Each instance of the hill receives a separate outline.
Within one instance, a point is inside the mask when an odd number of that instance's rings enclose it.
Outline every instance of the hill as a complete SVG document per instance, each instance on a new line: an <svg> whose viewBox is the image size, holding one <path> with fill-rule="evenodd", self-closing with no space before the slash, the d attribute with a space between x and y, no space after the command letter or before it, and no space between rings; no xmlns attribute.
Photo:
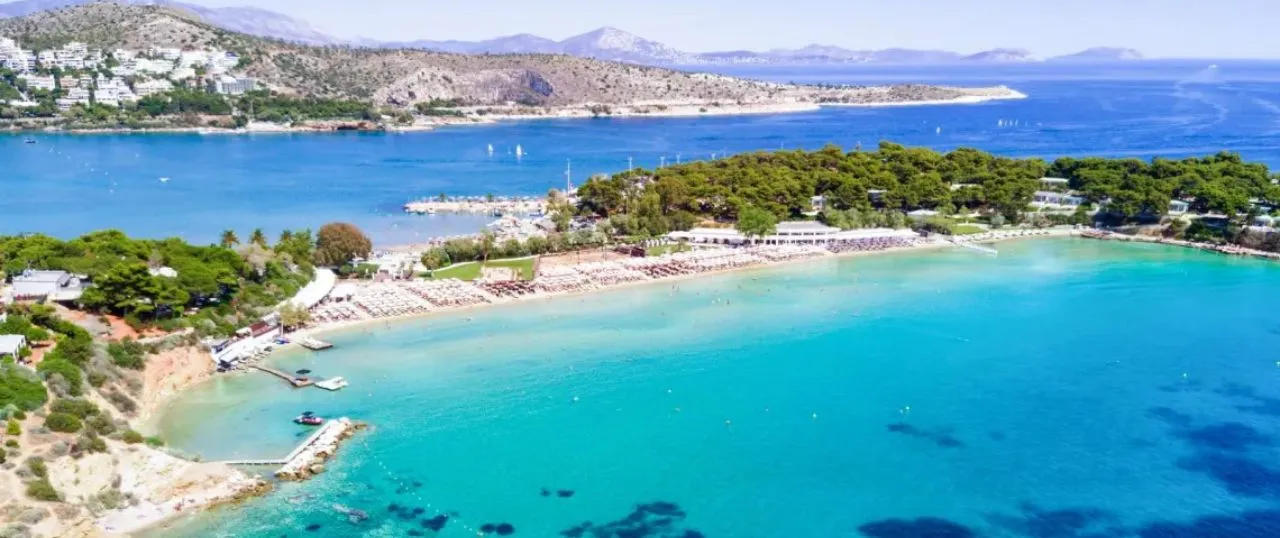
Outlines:
<svg viewBox="0 0 1280 538"><path fill-rule="evenodd" d="M204 21L196 14L171 5L132 5L102 2L44 11L17 18L0 19L0 34L37 49L80 40L92 47L146 50L152 47L206 48L233 51L242 59L238 74L254 77L274 91L301 95L369 100L378 105L404 106L436 100L458 100L475 105L518 103L531 106L554 107L589 104L690 103L762 104L835 102L844 103L893 102L953 99L968 95L1009 95L1006 89L971 90L913 85L871 88L802 86L769 83L561 55L468 55L405 49L378 49L347 46L312 46L229 31ZM649 45L608 32L584 37L582 41L660 50Z"/></svg>
<svg viewBox="0 0 1280 538"><path fill-rule="evenodd" d="M279 13L253 7L232 7L216 8L169 0L113 0L120 3L142 5L162 5L176 7L198 15L207 22L229 30L250 34L312 44L331 44L341 41L314 28L305 21ZM21 0L0 5L0 18L25 16L43 11L92 3L102 0Z"/></svg>

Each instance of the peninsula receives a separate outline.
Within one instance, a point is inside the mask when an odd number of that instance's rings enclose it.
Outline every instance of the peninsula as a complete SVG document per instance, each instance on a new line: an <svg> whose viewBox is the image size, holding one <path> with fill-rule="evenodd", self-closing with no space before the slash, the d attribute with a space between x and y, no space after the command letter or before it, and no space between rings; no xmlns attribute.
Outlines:
<svg viewBox="0 0 1280 538"><path fill-rule="evenodd" d="M810 110L826 104L855 105L966 103L1024 96L1007 87L965 88L919 85L857 86L781 84L567 56L538 54L466 55L407 49L309 46L261 38L222 29L176 7L100 2L46 11L0 21L0 127L11 129L317 129L419 129L441 124L486 122L512 118L732 114Z"/></svg>

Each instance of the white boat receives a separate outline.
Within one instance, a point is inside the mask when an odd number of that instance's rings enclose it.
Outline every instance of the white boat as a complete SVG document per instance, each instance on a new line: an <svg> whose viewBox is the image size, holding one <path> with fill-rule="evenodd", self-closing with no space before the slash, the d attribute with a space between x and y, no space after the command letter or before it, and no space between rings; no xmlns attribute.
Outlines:
<svg viewBox="0 0 1280 538"><path fill-rule="evenodd" d="M316 382L315 385L323 389L331 391L336 391L348 386L350 384L342 377L335 377L322 381Z"/></svg>
<svg viewBox="0 0 1280 538"><path fill-rule="evenodd" d="M488 144L487 148L487 152L491 157L494 153L494 148L492 144Z"/></svg>
<svg viewBox="0 0 1280 538"><path fill-rule="evenodd" d="M515 157L520 158L524 156L524 153L522 149L521 145L518 144L515 149Z"/></svg>
<svg viewBox="0 0 1280 538"><path fill-rule="evenodd" d="M160 176L159 181L163 183L167 183L170 179L169 177L161 177Z"/></svg>

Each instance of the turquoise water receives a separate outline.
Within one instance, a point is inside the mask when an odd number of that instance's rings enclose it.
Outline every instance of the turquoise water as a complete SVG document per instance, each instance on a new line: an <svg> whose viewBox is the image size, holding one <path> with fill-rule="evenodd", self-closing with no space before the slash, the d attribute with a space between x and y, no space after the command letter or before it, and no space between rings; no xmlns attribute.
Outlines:
<svg viewBox="0 0 1280 538"><path fill-rule="evenodd" d="M1039 240L1000 244L998 258L957 250L811 262L691 280L465 312L333 335L336 350L283 356L278 365L347 377L353 386L339 393L288 389L264 375L225 377L192 391L157 421L171 444L211 459L279 456L306 433L289 420L302 410L366 420L373 426L344 447L324 475L303 484L285 484L266 498L190 519L151 536L202 537L475 536L482 525L508 523L519 537L795 537L799 536L1256 537L1280 535L1280 471L1274 439L1280 432L1280 326L1273 303L1280 294L1280 265L1163 247L1078 240ZM333 509L335 503L366 510L371 519L355 525ZM454 514L437 534L423 527L436 513Z"/></svg>
<svg viewBox="0 0 1280 538"><path fill-rule="evenodd" d="M38 144L23 144L26 135L0 136L0 233L41 232L65 238L111 226L142 237L180 236L195 242L215 242L223 229L234 228L242 238L260 226L273 238L283 228L317 227L334 219L357 223L379 244L408 243L439 234L473 233L488 219L405 216L400 209L406 201L438 195L543 194L551 187L563 187L566 161L572 159L575 184L593 173L623 171L631 158L638 167L754 150L817 148L830 143L850 148L886 140L947 150L966 145L1009 156L1187 156L1228 150L1276 166L1280 158L1280 62L1217 62L1219 68L1207 69L1208 61L1082 66L1047 65L942 67L736 68L730 73L769 80L861 84L912 82L971 85L1006 84L1030 95L1029 99L976 105L873 108L830 108L806 113L728 117L538 120L403 134L196 135L173 134L32 135ZM511 153L518 143L530 155L518 161ZM1019 122L1017 127L1000 127L1000 121Z"/></svg>

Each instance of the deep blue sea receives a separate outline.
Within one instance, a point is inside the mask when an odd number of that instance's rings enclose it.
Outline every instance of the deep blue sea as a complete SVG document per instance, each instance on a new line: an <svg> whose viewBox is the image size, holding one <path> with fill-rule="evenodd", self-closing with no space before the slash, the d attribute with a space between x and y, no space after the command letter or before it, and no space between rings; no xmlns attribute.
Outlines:
<svg viewBox="0 0 1280 538"><path fill-rule="evenodd" d="M917 82L964 85L1005 84L1030 95L1030 99L977 105L886 108L831 108L809 113L729 117L542 120L449 128L413 134L278 134L246 135L150 134L36 135L37 144L23 144L25 135L0 136L0 233L40 231L66 237L111 226L142 236L180 236L198 242L212 241L227 227L246 235L258 226L274 234L282 228L313 227L335 219L358 223L380 244L404 243L439 233L474 233L485 218L409 217L399 212L403 202L436 195L539 194L564 184L565 161L572 160L575 182L592 173L624 170L629 157L640 167L734 152L783 148L816 148L828 144L872 146L882 139L946 150L967 145L1011 156L1109 155L1114 156L1183 156L1230 150L1270 164L1280 164L1280 63L1201 61L1079 66L1054 65L923 68L731 68L727 73L779 81L861 83ZM518 161L511 153L518 143L529 155ZM490 143L497 149L491 158L485 150Z"/></svg>
<svg viewBox="0 0 1280 538"><path fill-rule="evenodd" d="M307 432L289 420L303 410L367 420L373 426L343 447L324 474L309 482L284 484L264 499L195 517L147 536L207 538L474 536L487 525L510 524L516 537L650 538L739 537L995 538L1274 538L1280 534L1280 325L1273 313L1280 293L1280 265L1161 246L1060 239L1003 243L998 258L957 250L820 261L670 283L453 314L334 335L335 350L281 356L276 365L347 377L353 385L340 393L291 389L260 373L220 378L169 406L158 424L171 444L211 459L279 457ZM353 525L334 505L368 511L370 519ZM449 517L439 533L428 529L440 514Z"/></svg>

